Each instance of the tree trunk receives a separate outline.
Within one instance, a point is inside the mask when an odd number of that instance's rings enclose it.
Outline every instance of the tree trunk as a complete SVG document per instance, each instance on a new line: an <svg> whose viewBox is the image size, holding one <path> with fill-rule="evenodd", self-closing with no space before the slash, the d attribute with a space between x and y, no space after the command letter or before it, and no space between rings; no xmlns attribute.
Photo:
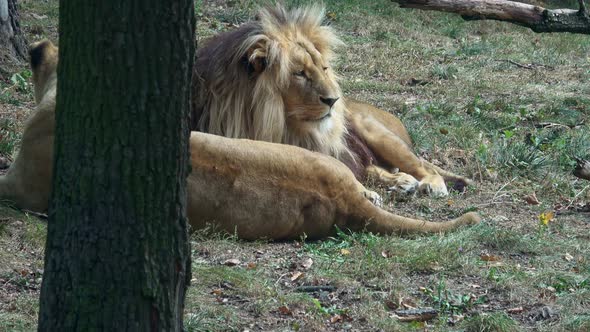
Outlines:
<svg viewBox="0 0 590 332"><path fill-rule="evenodd" d="M20 28L18 11L17 10L16 0L0 0L0 74L2 75L10 72L14 69L12 67L20 63L26 59L27 42Z"/></svg>
<svg viewBox="0 0 590 332"><path fill-rule="evenodd" d="M578 158L576 158L577 163L576 168L575 168L573 173L576 177L590 181L590 161Z"/></svg>
<svg viewBox="0 0 590 332"><path fill-rule="evenodd" d="M61 0L60 5L60 62L58 73L53 189L49 212L44 274L40 303L39 331L181 331L185 292L190 278L190 254L185 210L186 200L186 179L189 171L188 144L188 124L191 70L194 56L194 5L192 0L71 1Z"/></svg>
<svg viewBox="0 0 590 332"><path fill-rule="evenodd" d="M393 0L391 1L399 3L401 8L413 8L425 10L432 10L456 13L460 15L466 20L482 20L489 19L509 22L529 28L535 32L567 32L585 34L590 34L590 17L583 0L579 0L579 10L567 9L548 9L538 6L507 0Z"/></svg>

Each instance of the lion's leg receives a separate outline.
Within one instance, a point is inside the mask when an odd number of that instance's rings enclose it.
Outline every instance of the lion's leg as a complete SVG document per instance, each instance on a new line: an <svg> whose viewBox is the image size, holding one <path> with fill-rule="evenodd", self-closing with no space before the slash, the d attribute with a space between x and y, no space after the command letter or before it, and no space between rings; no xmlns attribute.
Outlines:
<svg viewBox="0 0 590 332"><path fill-rule="evenodd" d="M378 207L382 207L383 205L383 201L380 195L376 192L368 189L363 185L360 182L356 181L356 191L359 192L374 205Z"/></svg>
<svg viewBox="0 0 590 332"><path fill-rule="evenodd" d="M443 169L423 159L422 160L423 166L429 168L433 169L435 171L440 175L441 175L446 182L451 182L454 189L458 191L463 191L465 187L473 185L473 181L467 178L462 176Z"/></svg>
<svg viewBox="0 0 590 332"><path fill-rule="evenodd" d="M390 166L397 168L402 172L411 175L419 181L418 190L424 193L431 194L435 196L447 196L448 192L443 178L434 167L430 167L414 154L409 145L369 114L356 114L351 116L351 122L354 128L376 155ZM367 169L370 172L375 171Z"/></svg>
<svg viewBox="0 0 590 332"><path fill-rule="evenodd" d="M371 165L366 168L368 179L372 179L387 186L391 190L405 195L409 195L414 194L418 190L419 182L416 178L409 174L401 172L392 173L378 166L374 165Z"/></svg>

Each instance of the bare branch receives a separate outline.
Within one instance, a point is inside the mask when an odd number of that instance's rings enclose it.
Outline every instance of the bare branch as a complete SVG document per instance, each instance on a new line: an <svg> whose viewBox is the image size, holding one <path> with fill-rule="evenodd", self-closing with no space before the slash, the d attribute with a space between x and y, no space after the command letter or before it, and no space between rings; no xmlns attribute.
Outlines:
<svg viewBox="0 0 590 332"><path fill-rule="evenodd" d="M484 20L489 19L494 20L505 21L527 27L536 32L568 32L584 34L590 34L590 19L587 13L583 0L579 0L580 4L580 10L568 9L547 9L539 6L504 0L393 0L391 1L399 3L401 8L411 8L449 12L460 14L464 20Z"/></svg>

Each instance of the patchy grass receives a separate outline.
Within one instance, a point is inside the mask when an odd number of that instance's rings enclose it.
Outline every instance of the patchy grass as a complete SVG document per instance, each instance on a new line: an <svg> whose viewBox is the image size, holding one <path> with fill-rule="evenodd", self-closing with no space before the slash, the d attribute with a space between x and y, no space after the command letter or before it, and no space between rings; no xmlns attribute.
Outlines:
<svg viewBox="0 0 590 332"><path fill-rule="evenodd" d="M507 315L503 313L496 313L488 315L476 315L468 319L465 324L465 331L468 332L512 332L516 332L520 331L515 321Z"/></svg>
<svg viewBox="0 0 590 332"><path fill-rule="evenodd" d="M337 236L317 242L301 241L283 243L247 242L202 232L193 236L193 280L186 299L186 330L193 331L291 330L296 331L323 330L450 331L588 331L590 327L590 225L588 184L571 176L575 157L590 158L590 95L588 55L590 51L590 36L565 34L536 34L517 26L496 22L464 22L457 15L401 9L387 0L325 0L331 23L347 44L336 64L345 94L397 114L409 128L417 153L441 166L473 178L478 184L463 194L455 193L444 199L418 198L400 203L380 188L389 210L430 220L444 220L473 209L484 215L484 224L449 234L401 238L339 232ZM35 330L46 223L0 204L0 330L26 331ZM15 152L32 99L27 68L23 68L0 85L0 156L10 156ZM263 1L241 0L233 1L196 1L199 36L207 37L253 18L253 9ZM57 39L58 1L21 0L22 24L30 40ZM436 308L440 315L426 323L401 323L394 311L413 308ZM539 205L527 204L525 197L534 194ZM286 4L303 4L309 1L288 0ZM553 218L539 216L552 211Z"/></svg>
<svg viewBox="0 0 590 332"><path fill-rule="evenodd" d="M46 223L35 218L17 211L1 203L0 205L0 331L29 331L36 330L36 325L38 313L38 299L43 269L43 256L46 232Z"/></svg>

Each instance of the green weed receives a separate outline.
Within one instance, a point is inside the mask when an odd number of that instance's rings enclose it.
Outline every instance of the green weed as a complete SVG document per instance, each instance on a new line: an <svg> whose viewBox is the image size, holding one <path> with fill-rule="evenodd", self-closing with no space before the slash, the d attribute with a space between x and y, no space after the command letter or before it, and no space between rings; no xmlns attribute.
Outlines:
<svg viewBox="0 0 590 332"><path fill-rule="evenodd" d="M466 332L516 332L520 331L517 324L514 320L504 313L493 313L491 314L482 314L476 315L467 319L463 325Z"/></svg>
<svg viewBox="0 0 590 332"><path fill-rule="evenodd" d="M447 288L444 276L441 276L437 283L430 288L425 288L423 291L426 296L434 303L435 307L443 314L461 314L471 309L475 305L487 302L487 298L484 296L477 297L470 294L457 294Z"/></svg>

